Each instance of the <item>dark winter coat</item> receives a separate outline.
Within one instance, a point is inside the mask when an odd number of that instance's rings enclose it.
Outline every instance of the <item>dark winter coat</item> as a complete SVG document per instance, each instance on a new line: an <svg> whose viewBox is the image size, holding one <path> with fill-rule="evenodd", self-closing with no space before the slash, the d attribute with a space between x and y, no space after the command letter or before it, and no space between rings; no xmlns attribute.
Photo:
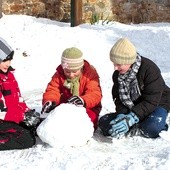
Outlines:
<svg viewBox="0 0 170 170"><path fill-rule="evenodd" d="M100 85L99 81L99 77L94 67L90 65L86 60L84 63L84 64L81 76L80 77L80 82L79 93L80 97L84 100L86 107L86 109L90 109L91 110L97 114L99 114L101 110L101 102L102 94ZM49 83L44 94L43 95L43 104L48 101L55 101L57 105L61 104L62 103L67 103L67 100L73 95L69 92L71 91L65 87L64 84L66 77L65 77L63 69L61 65L59 65L56 70L56 72L53 76L51 81Z"/></svg>
<svg viewBox="0 0 170 170"><path fill-rule="evenodd" d="M135 101L134 100L134 105L131 110L132 111L138 116L140 120L142 120L146 117L152 112L154 111L157 106L160 106L164 108L169 111L170 109L170 89L165 83L161 74L160 70L156 64L152 61L146 58L142 57L141 58L141 65L139 69L137 74L137 78L141 92L141 96ZM113 78L112 96L116 106L116 112L119 113L127 113L130 111L126 106L121 103L119 96L119 91L118 76L119 72L116 70L113 74L112 80Z"/></svg>

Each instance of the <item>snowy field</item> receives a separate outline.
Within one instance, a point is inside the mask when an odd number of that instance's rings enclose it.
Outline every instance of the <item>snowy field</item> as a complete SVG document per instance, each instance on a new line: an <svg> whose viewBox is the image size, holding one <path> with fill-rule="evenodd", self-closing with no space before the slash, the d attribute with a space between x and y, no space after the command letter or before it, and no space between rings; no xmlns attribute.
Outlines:
<svg viewBox="0 0 170 170"><path fill-rule="evenodd" d="M170 23L133 24L127 25L115 22L104 25L91 25L85 24L75 27L70 27L70 24L53 21L46 19L20 15L4 15L0 20L0 36L7 40L9 44L13 47L15 53L12 65L16 70L15 75L20 87L23 96L26 102L31 108L36 108L39 112L41 109L41 104L42 94L55 70L60 63L61 55L64 49L74 46L80 48L83 52L84 58L95 66L100 76L103 97L102 102L103 108L100 115L110 112L114 112L115 107L112 101L111 92L112 83L111 79L114 69L112 64L109 59L109 52L114 43L121 37L127 37L134 43L137 49L140 54L153 60L160 68L166 82L170 87ZM104 137L97 131L91 139L84 145L80 147L71 147L63 145L56 146L55 148L37 138L37 144L32 148L24 150L0 151L0 170L39 170L107 170L170 170L170 128L168 132L163 132L159 138L155 139L148 139L141 137L124 138L119 140ZM170 115L166 121L170 126ZM73 133L68 129L69 134ZM66 133L68 136L68 141L70 136ZM54 127L53 131L56 132Z"/></svg>

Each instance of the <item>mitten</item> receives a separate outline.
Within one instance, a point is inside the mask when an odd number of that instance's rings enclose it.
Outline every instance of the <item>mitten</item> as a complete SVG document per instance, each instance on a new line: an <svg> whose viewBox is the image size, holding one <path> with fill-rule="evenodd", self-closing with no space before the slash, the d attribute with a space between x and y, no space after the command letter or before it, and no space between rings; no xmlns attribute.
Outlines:
<svg viewBox="0 0 170 170"><path fill-rule="evenodd" d="M110 122L110 125L113 127L109 130L109 134L113 137L119 137L124 135L128 132L130 127L139 122L139 118L134 114L136 113L131 112L128 114L119 114L115 119Z"/></svg>
<svg viewBox="0 0 170 170"><path fill-rule="evenodd" d="M69 98L67 102L71 104L75 104L77 106L84 106L84 102L83 99L77 96L73 96Z"/></svg>
<svg viewBox="0 0 170 170"><path fill-rule="evenodd" d="M25 118L23 122L24 122L26 126L30 127L35 126L40 122L40 113L36 112L35 109L31 109L33 110L30 110L26 112L25 113Z"/></svg>
<svg viewBox="0 0 170 170"><path fill-rule="evenodd" d="M41 112L41 114L48 113L52 110L57 106L56 103L57 102L51 101L47 101L43 106Z"/></svg>

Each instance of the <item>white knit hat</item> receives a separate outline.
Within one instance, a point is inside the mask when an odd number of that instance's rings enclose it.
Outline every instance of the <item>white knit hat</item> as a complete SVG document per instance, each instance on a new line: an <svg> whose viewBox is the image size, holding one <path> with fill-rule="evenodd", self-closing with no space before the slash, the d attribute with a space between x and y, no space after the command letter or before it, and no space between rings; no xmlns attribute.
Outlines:
<svg viewBox="0 0 170 170"><path fill-rule="evenodd" d="M134 45L126 38L122 38L118 40L111 49L110 54L110 59L113 63L118 64L133 64L135 62L137 55L136 49Z"/></svg>

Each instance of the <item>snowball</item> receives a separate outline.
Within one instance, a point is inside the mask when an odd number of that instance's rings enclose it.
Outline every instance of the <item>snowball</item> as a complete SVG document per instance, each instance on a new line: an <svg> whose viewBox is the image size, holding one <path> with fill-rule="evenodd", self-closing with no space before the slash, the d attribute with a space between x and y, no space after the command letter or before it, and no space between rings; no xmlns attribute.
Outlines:
<svg viewBox="0 0 170 170"><path fill-rule="evenodd" d="M93 129L93 124L90 119L86 112L86 109L83 107L78 107L72 104L62 104L60 105L53 110L55 111L50 112L46 119L39 125L37 129L37 133L40 138L42 141L47 143L53 147L56 147L60 145L73 146L81 146L86 144L89 139L93 136L94 128Z"/></svg>

